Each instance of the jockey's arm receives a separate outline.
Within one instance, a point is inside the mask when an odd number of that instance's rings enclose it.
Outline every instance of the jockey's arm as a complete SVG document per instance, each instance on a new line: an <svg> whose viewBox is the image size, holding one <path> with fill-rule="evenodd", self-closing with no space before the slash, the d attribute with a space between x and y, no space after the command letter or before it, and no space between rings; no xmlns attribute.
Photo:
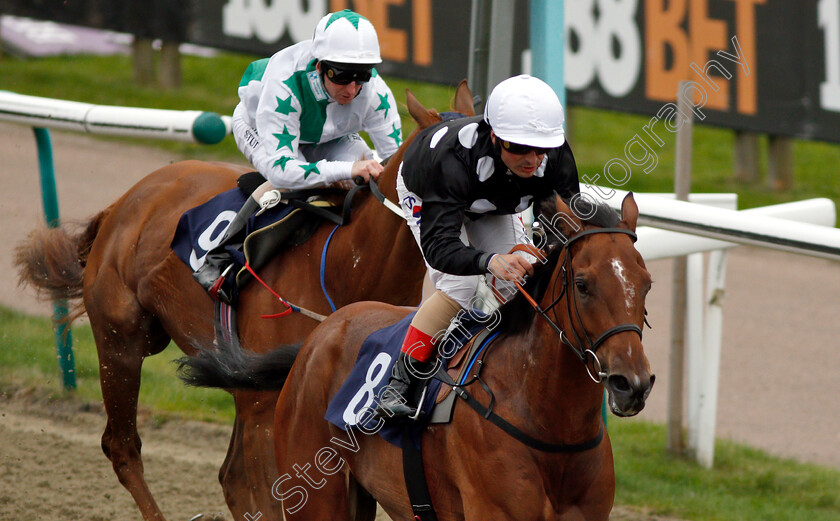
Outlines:
<svg viewBox="0 0 840 521"><path fill-rule="evenodd" d="M363 127L369 136L379 157L387 159L395 153L403 141L401 126L401 120L397 108L396 101L388 86L379 75L373 77L369 83L362 88L373 89L375 93L374 104L368 107L368 111L364 121Z"/></svg>
<svg viewBox="0 0 840 521"><path fill-rule="evenodd" d="M486 273L492 254L485 252L464 244L460 237L466 208L462 205L431 201L424 199L420 226L421 246L424 257L431 267L443 272L455 275L477 275Z"/></svg>

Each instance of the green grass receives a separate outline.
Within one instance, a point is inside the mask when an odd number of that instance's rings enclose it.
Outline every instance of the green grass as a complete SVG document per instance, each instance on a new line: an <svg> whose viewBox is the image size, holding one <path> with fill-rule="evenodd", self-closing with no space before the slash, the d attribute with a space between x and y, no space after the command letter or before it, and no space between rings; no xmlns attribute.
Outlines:
<svg viewBox="0 0 840 521"><path fill-rule="evenodd" d="M609 426L614 448L617 477L617 504L635 507L655 515L665 515L693 521L836 521L840 519L840 471L781 459L735 443L717 441L715 468L707 471L686 458L669 455L666 451L666 434L664 426L636 420L622 420L611 417ZM55 344L49 320L29 317L0 307L0 393L23 389L37 389L66 399L68 393L62 392L55 352ZM234 413L231 397L223 391L188 388L176 380L173 359L181 356L181 352L171 344L163 353L147 359L143 367L139 406L160 421L183 418L231 423ZM101 403L95 346L88 325L73 327L74 349L78 387L74 399L90 403Z"/></svg>
<svg viewBox="0 0 840 521"><path fill-rule="evenodd" d="M717 442L715 468L709 472L688 460L665 453L665 427L639 421L611 420L617 475L617 502L660 514L696 521L717 520L840 521L840 471L773 458L762 452L729 442ZM222 53L215 59L184 57L184 87L174 92L133 85L128 57L85 57L20 60L7 57L0 59L0 88L20 93L101 104L213 111L229 115L236 103L236 89L241 73L254 57ZM729 130L699 126L694 130L692 191L738 192L742 208L814 197L829 197L840 203L840 183L834 182L833 167L840 162L840 146L794 141L794 188L782 193L767 190L762 182L746 185L733 180L733 133ZM0 309L0 390L35 387L61 395L54 340L48 321ZM223 392L187 388L175 379L173 360L181 355L172 345L161 354L145 360L139 405L162 419L174 417L230 422L234 413L231 398ZM572 142L581 174L598 174L609 159L623 156L624 143L638 133L649 118L582 108L571 108ZM87 402L101 402L96 354L89 326L76 326L73 331L78 387L76 398ZM668 134L664 148L657 150L659 165L648 175L635 168L625 188L638 191L670 191L673 187L674 139ZM455 87L388 79L394 93L400 100L407 85L426 106L446 110ZM145 142L196 158L241 160L231 138L213 147L155 141ZM406 132L413 128L404 106L400 106Z"/></svg>
<svg viewBox="0 0 840 521"><path fill-rule="evenodd" d="M34 318L0 307L0 390L28 388L41 388L51 390L56 397L62 394L62 379L58 367L55 339L50 320L43 318ZM233 404L229 394L220 390L198 389L184 386L175 377L176 365L171 361L184 355L173 343L163 353L145 359L141 375L140 406L163 419L174 416L198 420L232 422L234 415ZM85 324L72 327L72 336L77 388L75 394L81 401L102 403L102 398L99 383L97 353L90 327Z"/></svg>
<svg viewBox="0 0 840 521"><path fill-rule="evenodd" d="M718 440L716 444L714 469L707 470L686 458L666 454L666 431L664 426L636 420L614 420L609 423L615 456L617 480L617 504L644 506L652 513L699 521L795 521L840 520L840 471L771 456L761 451L731 442Z"/></svg>

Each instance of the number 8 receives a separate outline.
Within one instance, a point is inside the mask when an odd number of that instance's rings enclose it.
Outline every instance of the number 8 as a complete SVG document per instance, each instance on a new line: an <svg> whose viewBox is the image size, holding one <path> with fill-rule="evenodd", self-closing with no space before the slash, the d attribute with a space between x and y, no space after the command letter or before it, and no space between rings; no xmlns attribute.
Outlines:
<svg viewBox="0 0 840 521"><path fill-rule="evenodd" d="M343 419L347 425L351 426L356 425L358 413L367 409L372 405L374 398L374 390L387 373L387 369L390 365L392 360L391 356L386 353L380 353L375 358L369 367L365 378L365 382L362 386L350 401L343 414ZM364 404L359 408L359 404L364 398Z"/></svg>

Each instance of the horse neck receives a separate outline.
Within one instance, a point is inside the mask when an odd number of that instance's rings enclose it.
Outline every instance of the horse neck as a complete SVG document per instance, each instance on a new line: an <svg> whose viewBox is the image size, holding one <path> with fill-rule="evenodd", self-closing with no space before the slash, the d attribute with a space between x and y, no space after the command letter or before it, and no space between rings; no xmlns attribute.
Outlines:
<svg viewBox="0 0 840 521"><path fill-rule="evenodd" d="M369 284L357 284L349 283L345 289L347 303L360 299L369 300L382 300L393 303L408 305L415 305L419 302L425 265L416 242L405 221L378 201L370 194L354 211L346 236L352 251L353 262L363 268L376 281ZM414 136L414 132L391 158L387 167L378 180L378 185L383 195L391 202L399 205L396 187L397 171L407 145ZM380 292L371 293L370 284L375 284L381 288Z"/></svg>

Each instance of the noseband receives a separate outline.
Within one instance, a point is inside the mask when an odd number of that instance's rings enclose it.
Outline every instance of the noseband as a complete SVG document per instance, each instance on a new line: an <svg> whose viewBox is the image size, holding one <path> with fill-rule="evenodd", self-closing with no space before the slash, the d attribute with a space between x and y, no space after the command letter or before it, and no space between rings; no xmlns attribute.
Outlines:
<svg viewBox="0 0 840 521"><path fill-rule="evenodd" d="M571 245L575 242L590 235L605 233L622 233L630 236L634 243L637 239L636 233L622 228L598 228L583 231L567 240L563 247L565 255L561 265L563 286L559 295L545 310L541 309L534 299L524 291L522 287L517 283L518 288L535 309L549 324L559 336L562 342L570 348L584 365L590 378L597 383L601 383L607 375L603 370L596 353L598 348L608 339L614 335L627 331L634 331L642 338L642 330L638 325L631 323L620 324L607 329L593 342L587 333L577 306L577 299L573 307L571 293L568 289L570 284L574 279L574 274L572 263ZM557 315L554 311L554 321L546 314L566 295L566 305L571 324L571 332L574 337L575 343L571 341L557 323ZM590 358L595 366L590 367Z"/></svg>

